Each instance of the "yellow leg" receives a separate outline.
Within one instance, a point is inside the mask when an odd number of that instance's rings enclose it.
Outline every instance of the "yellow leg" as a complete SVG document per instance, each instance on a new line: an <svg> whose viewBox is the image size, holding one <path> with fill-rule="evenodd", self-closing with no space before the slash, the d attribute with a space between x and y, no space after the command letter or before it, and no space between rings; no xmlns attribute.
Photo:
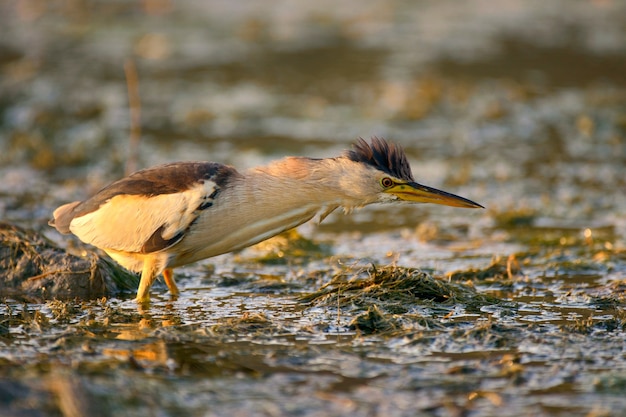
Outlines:
<svg viewBox="0 0 626 417"><path fill-rule="evenodd" d="M150 296L149 292L150 288L156 277L158 271L156 259L148 256L144 260L144 262L140 281L137 293L136 300L139 303L144 303L150 301Z"/></svg>
<svg viewBox="0 0 626 417"><path fill-rule="evenodd" d="M163 272L163 277L166 284L172 296L173 295L179 295L179 291L173 277L173 269L171 268L166 268Z"/></svg>

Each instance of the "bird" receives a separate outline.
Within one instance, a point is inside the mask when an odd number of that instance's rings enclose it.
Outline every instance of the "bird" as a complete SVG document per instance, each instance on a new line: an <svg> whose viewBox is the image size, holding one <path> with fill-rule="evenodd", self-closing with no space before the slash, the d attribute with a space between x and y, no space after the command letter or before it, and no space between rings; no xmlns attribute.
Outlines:
<svg viewBox="0 0 626 417"><path fill-rule="evenodd" d="M243 249L307 222L315 217L320 222L339 207L346 213L370 204L399 202L430 203L466 208L485 208L474 201L415 182L405 151L400 145L374 136L369 142L361 138L339 156L326 158L288 157L240 172L232 166L214 162L174 162L141 170L108 185L86 200L68 203L54 210L50 225L63 234L73 234L83 242L101 249L122 266L141 275L135 300L139 303L150 302L150 286L161 273L171 295L180 294L172 273L174 268L215 256Z"/></svg>

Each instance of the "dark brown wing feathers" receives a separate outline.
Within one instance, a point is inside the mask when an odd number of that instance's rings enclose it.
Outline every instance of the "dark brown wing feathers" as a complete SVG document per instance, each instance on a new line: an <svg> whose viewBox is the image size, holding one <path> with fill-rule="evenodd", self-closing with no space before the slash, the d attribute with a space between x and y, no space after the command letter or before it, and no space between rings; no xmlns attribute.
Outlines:
<svg viewBox="0 0 626 417"><path fill-rule="evenodd" d="M138 195L151 196L181 192L189 189L200 182L207 180L214 181L220 188L224 186L228 179L235 170L231 167L222 164L210 162L177 162L146 169L136 172L109 185L104 188L91 198L81 203L73 209L73 217L80 216L94 211L110 199L118 195Z"/></svg>
<svg viewBox="0 0 626 417"><path fill-rule="evenodd" d="M112 198L118 195L136 195L153 196L181 192L185 191L206 180L214 181L220 190L237 171L232 167L212 162L176 162L138 171L107 186L90 198L82 202L70 203L60 207L54 212L54 219L50 221L50 225L55 227L62 233L70 233L69 226L73 219L95 211ZM165 242L146 242L147 246L155 247ZM210 203L203 203L199 209L204 209L210 206ZM211 195L207 201L211 201L215 195Z"/></svg>

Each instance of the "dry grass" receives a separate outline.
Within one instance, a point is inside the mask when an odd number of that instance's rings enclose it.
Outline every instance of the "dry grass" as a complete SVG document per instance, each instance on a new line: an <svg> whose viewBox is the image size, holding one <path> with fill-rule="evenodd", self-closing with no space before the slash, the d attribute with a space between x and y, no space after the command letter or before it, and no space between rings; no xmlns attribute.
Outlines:
<svg viewBox="0 0 626 417"><path fill-rule="evenodd" d="M479 294L471 287L466 285L448 282L434 277L417 269L395 266L375 267L371 267L353 271L349 270L336 274L330 281L317 291L303 296L302 301L319 306L335 306L340 307L377 305L392 313L402 313L407 311L409 307L418 304L431 304L436 303L445 305L480 303L488 304L494 302L492 298Z"/></svg>

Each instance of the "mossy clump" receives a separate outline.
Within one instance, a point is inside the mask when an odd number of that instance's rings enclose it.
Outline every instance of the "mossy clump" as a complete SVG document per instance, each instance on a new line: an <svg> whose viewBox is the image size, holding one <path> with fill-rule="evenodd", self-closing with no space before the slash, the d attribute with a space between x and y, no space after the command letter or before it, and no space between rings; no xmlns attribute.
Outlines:
<svg viewBox="0 0 626 417"><path fill-rule="evenodd" d="M376 304L369 307L367 312L357 315L349 324L349 328L352 330L357 330L366 335L390 332L398 329L402 327L400 322L397 318L390 314L386 314L380 310Z"/></svg>
<svg viewBox="0 0 626 417"><path fill-rule="evenodd" d="M400 307L406 310L410 307L422 304L432 305L435 303L449 306L457 303L472 304L491 304L496 300L491 297L480 294L472 287L439 279L417 269L395 266L380 267L372 266L357 271L347 270L336 274L330 281L317 291L303 296L302 300L317 306L331 306L340 307L355 306L359 307L376 305L387 311L397 311Z"/></svg>
<svg viewBox="0 0 626 417"><path fill-rule="evenodd" d="M514 347L520 338L520 331L516 328L498 323L492 320L485 320L487 321L477 322L470 328L460 328L453 331L452 336L457 340L462 340L468 346L476 345L479 346L489 346L498 349Z"/></svg>
<svg viewBox="0 0 626 417"><path fill-rule="evenodd" d="M331 255L331 246L326 243L319 243L305 237L298 233L296 229L291 229L272 238L258 244L252 248L261 254L253 258L254 261L264 264L273 265L281 265L291 263L303 263L315 259L319 259Z"/></svg>
<svg viewBox="0 0 626 417"><path fill-rule="evenodd" d="M124 290L137 288L139 278L134 274L130 273L106 258L102 258L93 253L85 257L75 256L58 247L39 233L6 223L0 223L0 297L24 301L37 301L55 299L94 299L117 293Z"/></svg>
<svg viewBox="0 0 626 417"><path fill-rule="evenodd" d="M245 313L240 317L227 319L223 322L211 326L209 332L215 335L232 336L250 335L261 336L275 335L280 332L280 327L278 326L263 313Z"/></svg>
<svg viewBox="0 0 626 417"><path fill-rule="evenodd" d="M474 268L452 272L448 276L449 279L455 281L486 281L495 280L501 283L511 280L515 277L523 274L520 267L520 263L518 259L518 255L513 254L507 257L495 257L488 266L484 268Z"/></svg>

